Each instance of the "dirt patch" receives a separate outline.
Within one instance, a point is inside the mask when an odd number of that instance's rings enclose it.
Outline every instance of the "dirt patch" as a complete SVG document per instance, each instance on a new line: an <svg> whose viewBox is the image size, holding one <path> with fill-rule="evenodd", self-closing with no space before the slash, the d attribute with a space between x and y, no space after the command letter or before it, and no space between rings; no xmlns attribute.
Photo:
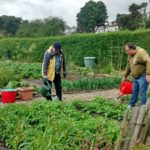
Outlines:
<svg viewBox="0 0 150 150"><path fill-rule="evenodd" d="M64 101L65 101L69 102L67 101L79 100L90 101L94 99L96 97L103 97L107 99L112 99L116 100L119 94L119 90L117 89L113 89L111 90L107 90L91 91L83 93L66 94L63 95L64 99Z"/></svg>
<svg viewBox="0 0 150 150"><path fill-rule="evenodd" d="M63 94L63 101L65 102L69 102L77 100L87 101L91 101L95 99L97 97L102 97L107 99L111 99L115 101L117 101L117 98L119 94L119 90L117 89L112 89L110 90L104 90L90 91L86 92L78 93ZM33 101L37 101L45 98L39 97L35 97L34 99L29 101L25 101L17 100L16 103L24 104L28 104L29 106ZM7 104L2 104L0 101L0 107L3 107ZM55 94L55 91L53 91L53 94Z"/></svg>

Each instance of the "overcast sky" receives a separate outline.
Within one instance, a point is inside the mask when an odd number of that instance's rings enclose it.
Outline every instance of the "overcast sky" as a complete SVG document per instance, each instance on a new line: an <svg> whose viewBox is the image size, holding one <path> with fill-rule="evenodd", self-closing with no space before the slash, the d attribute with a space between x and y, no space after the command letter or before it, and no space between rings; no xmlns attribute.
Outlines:
<svg viewBox="0 0 150 150"><path fill-rule="evenodd" d="M53 16L62 17L67 23L67 24L71 26L76 25L76 15L80 10L81 6L82 8L87 1L88 3L88 0L0 0L0 15L13 15L18 17L22 17L24 19L29 19L29 20L33 19L44 18L49 16ZM115 20L117 12L118 13L127 13L128 11L128 7L131 3L135 2L136 3L146 2L149 0L102 0L106 5L108 10L109 20L111 21ZM98 0L94 0L96 1Z"/></svg>

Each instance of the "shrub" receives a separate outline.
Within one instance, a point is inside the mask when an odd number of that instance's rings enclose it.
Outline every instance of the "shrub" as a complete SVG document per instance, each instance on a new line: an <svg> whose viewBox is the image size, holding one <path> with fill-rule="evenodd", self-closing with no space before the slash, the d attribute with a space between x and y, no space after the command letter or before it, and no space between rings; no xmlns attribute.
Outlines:
<svg viewBox="0 0 150 150"><path fill-rule="evenodd" d="M110 64L114 67L119 69L125 67L126 63L126 59L127 57L125 53L124 54L123 46L126 42L130 42L128 41L134 42L138 45L146 49L150 52L150 30L142 30L140 31L135 31L133 32L129 31L117 32L113 33L95 34L77 34L69 36L56 37L36 38L12 38L0 39L0 58L2 59L4 56L5 51L11 51L12 59L14 60L18 60L36 62L42 62L43 56L44 53L47 48L56 41L60 41L62 43L64 52L65 52L67 60L68 59L70 59L75 62L75 65L79 65L83 67L84 61L83 57L88 56L93 56L97 57L97 60L99 64L103 67L108 66L108 64Z"/></svg>
<svg viewBox="0 0 150 150"><path fill-rule="evenodd" d="M13 71L6 69L0 67L0 87L6 86L7 85L9 81L13 80L17 81L21 80L20 76L18 75L13 76Z"/></svg>
<svg viewBox="0 0 150 150"><path fill-rule="evenodd" d="M0 62L0 84L1 84L0 86L5 86L7 85L9 81L20 81L21 79L25 79L29 78L38 79L40 78L42 74L41 71L41 65L43 64L39 63L25 63L13 62L9 61L11 62Z"/></svg>

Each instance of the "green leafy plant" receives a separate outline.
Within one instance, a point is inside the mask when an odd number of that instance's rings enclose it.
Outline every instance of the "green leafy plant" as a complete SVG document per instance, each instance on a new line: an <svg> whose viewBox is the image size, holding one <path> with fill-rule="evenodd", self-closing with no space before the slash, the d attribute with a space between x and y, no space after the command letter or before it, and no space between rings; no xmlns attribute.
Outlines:
<svg viewBox="0 0 150 150"><path fill-rule="evenodd" d="M75 91L90 90L105 89L109 89L118 88L120 84L121 78L119 77L101 77L99 78L85 78L75 81L71 81L63 80L62 82L64 90L69 92L70 91Z"/></svg>
<svg viewBox="0 0 150 150"><path fill-rule="evenodd" d="M42 74L41 73L42 64L40 63L27 63L15 62L10 61L6 62L0 62L0 82L1 86L5 86L11 81L15 81L12 83L15 84L14 82L16 81L20 81L22 79L29 79L27 78L37 79L41 78Z"/></svg>
<svg viewBox="0 0 150 150"><path fill-rule="evenodd" d="M32 149L30 150L39 149L50 149L55 150L55 149L59 150L70 149L92 149L96 147L103 148L106 146L111 145L116 141L119 133L119 124L117 121L108 119L107 117L97 116L92 116L87 113L77 110L74 103L70 103L66 104L67 103L52 102L50 103L42 100L40 101L33 102L31 106L21 105L16 104L10 105L4 106L6 107L0 109L0 141L6 143L9 149ZM87 105L88 102L84 104ZM101 109L100 104L99 107Z"/></svg>
<svg viewBox="0 0 150 150"><path fill-rule="evenodd" d="M79 110L87 113L93 115L101 115L108 118L112 118L120 121L121 120L123 119L124 113L127 107L125 104L121 104L114 102L110 100L106 100L101 98L97 98L96 100L86 103L85 103L81 101L79 101L73 102L73 106L75 106L77 110Z"/></svg>
<svg viewBox="0 0 150 150"><path fill-rule="evenodd" d="M1 65L0 68L0 85L1 89L2 87L7 85L9 82L10 81L20 81L21 79L21 78L18 74L13 76L14 72L13 71L8 69L9 68L4 67L4 69Z"/></svg>

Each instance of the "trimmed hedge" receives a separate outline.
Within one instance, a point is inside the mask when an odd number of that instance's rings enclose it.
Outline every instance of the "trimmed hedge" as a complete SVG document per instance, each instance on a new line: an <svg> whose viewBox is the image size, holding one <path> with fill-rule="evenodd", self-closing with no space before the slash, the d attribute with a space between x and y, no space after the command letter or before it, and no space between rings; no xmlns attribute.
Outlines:
<svg viewBox="0 0 150 150"><path fill-rule="evenodd" d="M10 38L0 39L0 57L1 59L5 57L9 54L9 58L13 59L14 60L18 60L32 62L41 62L43 58L43 55L46 49L52 44L56 41L60 41L62 43L64 52L65 52L67 60L70 62L70 61L74 61L76 65L84 66L84 56L96 56L100 65L104 67L105 66L112 64L116 68L124 67L126 63L126 59L127 57L123 50L123 47L124 43L129 42L134 42L138 45L146 49L150 52L150 30L140 30L142 31L138 31L130 32L132 31L118 32L113 33L93 34L77 34L69 36L56 37L36 38Z"/></svg>

